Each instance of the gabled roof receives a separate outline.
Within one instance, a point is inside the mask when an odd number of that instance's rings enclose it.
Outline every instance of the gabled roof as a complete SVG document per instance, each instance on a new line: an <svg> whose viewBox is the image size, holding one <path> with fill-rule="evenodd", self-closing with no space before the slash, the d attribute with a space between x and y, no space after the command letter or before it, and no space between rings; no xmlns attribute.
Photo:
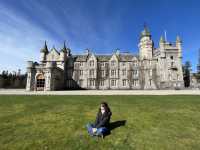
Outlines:
<svg viewBox="0 0 200 150"><path fill-rule="evenodd" d="M87 61L88 55L74 55L74 61Z"/></svg>
<svg viewBox="0 0 200 150"><path fill-rule="evenodd" d="M125 54L120 54L119 57L119 61L133 61L133 58L136 58L134 57L138 58L138 56L137 55Z"/></svg>
<svg viewBox="0 0 200 150"><path fill-rule="evenodd" d="M50 53L54 52L58 54L59 55L61 54L55 49L57 48L53 47L50 52Z"/></svg>
<svg viewBox="0 0 200 150"><path fill-rule="evenodd" d="M98 61L109 61L111 59L112 55L96 55Z"/></svg>
<svg viewBox="0 0 200 150"><path fill-rule="evenodd" d="M115 55L118 57L119 61L133 61L133 58L136 58L134 57L138 58L138 55L125 54L121 54L119 55ZM97 61L101 61L99 62L104 61L109 61L111 59L112 55L95 55L97 59ZM87 59L91 56L89 55L74 55L74 61L87 61Z"/></svg>

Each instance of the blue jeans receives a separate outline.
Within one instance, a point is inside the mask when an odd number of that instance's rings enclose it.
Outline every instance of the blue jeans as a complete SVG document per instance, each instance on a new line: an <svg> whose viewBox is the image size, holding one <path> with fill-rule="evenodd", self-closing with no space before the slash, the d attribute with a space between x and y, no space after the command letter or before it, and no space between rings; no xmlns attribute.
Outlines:
<svg viewBox="0 0 200 150"><path fill-rule="evenodd" d="M109 128L103 127L97 128L97 131L94 133L93 134L92 128L94 128L94 125L90 123L89 122L86 126L87 130L90 135L97 135L97 136L99 135L103 135L110 130L107 129Z"/></svg>

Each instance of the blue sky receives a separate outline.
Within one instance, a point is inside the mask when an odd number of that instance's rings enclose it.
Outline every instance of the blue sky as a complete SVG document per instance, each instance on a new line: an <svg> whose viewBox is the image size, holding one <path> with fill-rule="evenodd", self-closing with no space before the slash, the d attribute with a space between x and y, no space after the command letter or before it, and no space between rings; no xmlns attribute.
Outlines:
<svg viewBox="0 0 200 150"><path fill-rule="evenodd" d="M168 41L174 42L178 34L183 41L183 63L187 60L191 60L193 71L195 71L198 58L198 50L200 47L200 1L196 0L0 0L0 72L4 69L12 71L21 68L24 72L26 68L26 61L30 60L39 61L39 53L44 44L47 39L48 47L52 48L54 44L56 48L59 49L63 46L63 41L66 40L73 54L80 54L84 52L84 49L89 48L96 54L104 54L112 53L114 49L119 48L121 52L138 53L138 46L139 35L143 28L144 22L147 24L152 34L152 37L156 46L158 46L160 36L164 34L165 29L167 32L167 37Z"/></svg>

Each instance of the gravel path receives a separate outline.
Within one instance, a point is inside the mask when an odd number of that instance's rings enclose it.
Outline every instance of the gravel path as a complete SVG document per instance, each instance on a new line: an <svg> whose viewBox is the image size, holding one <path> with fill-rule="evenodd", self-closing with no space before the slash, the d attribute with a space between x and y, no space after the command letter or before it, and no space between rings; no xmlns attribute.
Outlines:
<svg viewBox="0 0 200 150"><path fill-rule="evenodd" d="M0 95L200 95L200 90L80 90L62 91L25 91L25 89L0 89Z"/></svg>

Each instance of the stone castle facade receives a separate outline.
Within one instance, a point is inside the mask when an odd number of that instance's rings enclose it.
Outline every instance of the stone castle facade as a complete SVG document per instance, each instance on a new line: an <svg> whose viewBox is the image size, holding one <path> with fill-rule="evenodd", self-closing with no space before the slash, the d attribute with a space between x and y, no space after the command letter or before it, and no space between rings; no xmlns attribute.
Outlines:
<svg viewBox="0 0 200 150"><path fill-rule="evenodd" d="M182 42L178 36L175 43L169 43L161 36L159 43L159 47L155 48L150 32L146 26L142 32L141 32L138 46L139 50L139 55L134 55L127 53L120 53L118 49L112 55L96 55L88 50L82 55L75 55L71 54L71 49L64 46L59 52L53 47L49 52L46 42L40 53L40 63L28 61L27 72L27 82L26 89L27 91L36 90L42 90L49 91L53 90L82 89L130 89L134 90L139 89L180 89L184 87L182 65Z"/></svg>

